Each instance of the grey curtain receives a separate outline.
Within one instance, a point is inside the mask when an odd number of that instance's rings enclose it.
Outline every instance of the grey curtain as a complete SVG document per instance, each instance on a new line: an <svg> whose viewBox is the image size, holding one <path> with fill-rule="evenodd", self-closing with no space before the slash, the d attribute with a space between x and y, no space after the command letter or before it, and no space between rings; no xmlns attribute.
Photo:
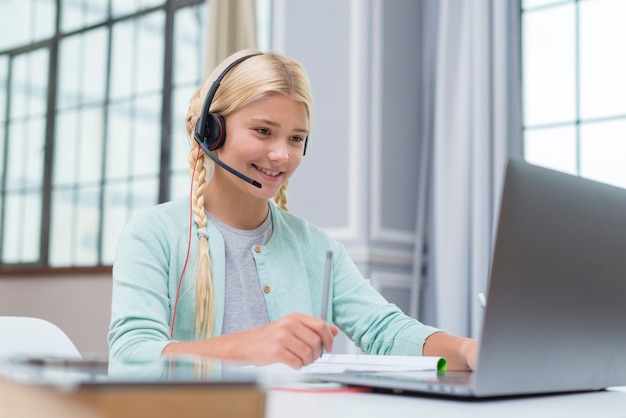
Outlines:
<svg viewBox="0 0 626 418"><path fill-rule="evenodd" d="M519 63L519 6L517 1L483 0L437 0L424 2L425 29L423 91L423 135L422 166L426 166L425 179L418 192L422 200L417 207L429 215L418 217L417 242L426 241L428 245L427 274L421 285L419 314L421 319L455 334L478 337L483 314L476 294L486 291L492 243L505 164L508 157L520 155L521 146ZM424 260L420 247L416 247L416 283L422 279L419 267ZM424 195L429 203L426 209Z"/></svg>

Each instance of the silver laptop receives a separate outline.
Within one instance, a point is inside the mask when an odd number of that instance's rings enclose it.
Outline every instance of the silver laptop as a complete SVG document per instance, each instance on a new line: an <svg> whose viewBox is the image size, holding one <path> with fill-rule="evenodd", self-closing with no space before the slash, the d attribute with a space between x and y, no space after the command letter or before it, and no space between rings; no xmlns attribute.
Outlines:
<svg viewBox="0 0 626 418"><path fill-rule="evenodd" d="M601 390L611 386L626 385L626 190L574 176L539 167L515 159L508 162L506 172L491 267L478 364L475 372L351 373L317 376L323 380L400 392L425 392L448 396L491 397Z"/></svg>

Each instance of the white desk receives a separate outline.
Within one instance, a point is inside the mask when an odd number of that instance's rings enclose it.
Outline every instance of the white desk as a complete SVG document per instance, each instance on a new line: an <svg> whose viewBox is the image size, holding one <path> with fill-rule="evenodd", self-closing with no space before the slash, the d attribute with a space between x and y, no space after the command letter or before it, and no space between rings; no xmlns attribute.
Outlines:
<svg viewBox="0 0 626 418"><path fill-rule="evenodd" d="M545 417L590 418L613 417L626 417L626 389L620 387L619 390L576 394L556 395L498 400L466 401L450 399L439 399L415 396L365 393L309 393L278 390L270 390L267 397L266 418L325 418L346 417L369 418L434 417L438 418L457 417L503 418L530 417L534 418Z"/></svg>
<svg viewBox="0 0 626 418"><path fill-rule="evenodd" d="M203 383L203 376L192 361L178 364L159 363L157 371L170 373L153 377L135 375L140 372L154 372L152 368L133 369L136 382L128 385L122 380L109 382L99 367L84 369L49 367L0 364L0 371L11 377L32 377L34 382L84 382L81 386L61 385L55 389L33 385L23 385L0 374L0 417L19 416L74 417L138 417L134 408L151 408L151 417L169 417L173 416L198 417L222 415L231 417L296 418L369 418L434 417L527 418L556 417L579 418L626 417L626 387L601 392L540 396L494 400L461 400L402 395L311 390L303 391L296 389L267 389L273 382L266 382L265 390L244 378L242 386L224 386L219 383L229 380L217 380L217 386L210 384L215 369L206 370L208 381ZM201 384L190 386L186 371L193 374L193 382ZM169 367L164 370L160 368L163 364ZM247 412L242 414L242 406Z"/></svg>

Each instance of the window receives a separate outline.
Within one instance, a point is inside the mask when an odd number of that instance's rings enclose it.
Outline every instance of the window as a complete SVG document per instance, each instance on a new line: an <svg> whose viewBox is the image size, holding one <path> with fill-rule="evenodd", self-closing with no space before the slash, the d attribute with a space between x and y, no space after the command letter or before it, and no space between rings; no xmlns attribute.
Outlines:
<svg viewBox="0 0 626 418"><path fill-rule="evenodd" d="M184 127L184 118L188 100L203 80L208 10L205 0L9 0L3 3L0 18L0 265L4 270L22 268L31 270L108 266L112 264L117 238L126 221L139 210L187 193L189 177L185 156L189 146ZM259 25L261 48L267 48L269 0L257 3L263 20Z"/></svg>
<svg viewBox="0 0 626 418"><path fill-rule="evenodd" d="M524 113L524 154L527 161L626 188L626 166L622 163L626 155L626 58L621 52L621 44L626 35L626 27L623 23L626 12L626 3L621 0L522 0L522 38Z"/></svg>

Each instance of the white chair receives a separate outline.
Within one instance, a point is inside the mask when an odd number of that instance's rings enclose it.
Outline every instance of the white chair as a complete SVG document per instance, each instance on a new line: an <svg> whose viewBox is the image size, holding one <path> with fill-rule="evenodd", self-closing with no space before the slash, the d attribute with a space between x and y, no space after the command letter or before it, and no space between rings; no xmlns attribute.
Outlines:
<svg viewBox="0 0 626 418"><path fill-rule="evenodd" d="M28 356L51 356L67 358L82 358L80 352L70 339L59 327L52 323L42 319L30 317L4 316L0 316L0 359L21 355Z"/></svg>

